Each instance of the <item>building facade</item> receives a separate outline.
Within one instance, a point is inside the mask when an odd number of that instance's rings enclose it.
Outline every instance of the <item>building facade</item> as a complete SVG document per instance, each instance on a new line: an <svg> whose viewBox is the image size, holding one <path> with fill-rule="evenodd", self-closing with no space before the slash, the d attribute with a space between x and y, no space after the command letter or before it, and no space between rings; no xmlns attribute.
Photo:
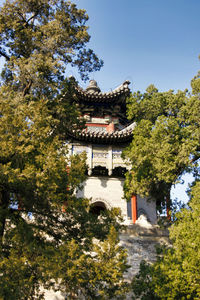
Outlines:
<svg viewBox="0 0 200 300"><path fill-rule="evenodd" d="M114 207L120 207L123 216L125 224L130 225L136 222L138 217L144 215L151 224L156 224L156 204L152 201L148 201L137 195L133 195L131 199L124 199L123 184L124 186L124 176L126 172L130 167L127 161L123 160L121 156L123 150L131 142L133 129L136 123L128 121L126 115L126 99L130 93L129 85L130 81L126 81L113 91L105 93L102 93L96 82L97 81L91 80L88 87L84 90L78 86L76 88L76 100L82 115L86 122L86 127L82 130L72 130L69 135L70 136L69 143L70 155L79 154L84 151L87 153L87 163L88 167L87 178L83 185L83 189L77 192L77 197L82 197L89 198L91 202L91 210L97 214L102 210L108 209Z"/></svg>
<svg viewBox="0 0 200 300"><path fill-rule="evenodd" d="M99 214L101 210L109 209L113 207L120 207L124 219L124 223L129 226L120 235L120 244L127 249L129 270L125 275L127 281L131 281L134 275L138 273L141 260L152 262L156 261L156 245L168 244L168 232L160 229L157 225L156 206L155 202L146 200L138 195L133 195L130 200L124 199L123 187L125 178L124 177L125 172L130 168L128 162L123 160L121 156L123 150L131 142L133 129L135 124L127 120L126 115L126 98L130 95L129 82L126 81L116 89L111 92L106 93L102 93L93 79L86 90L76 86L77 103L86 121L86 128L82 130L72 130L69 134L69 149L70 155L82 153L84 150L87 154L87 163L88 167L86 180L83 184L83 189L76 192L78 197L84 197L90 199L91 203L91 211L96 214ZM58 291L49 290L45 292L45 300L62 300L66 299L65 295ZM126 299L132 299L132 295L127 295Z"/></svg>

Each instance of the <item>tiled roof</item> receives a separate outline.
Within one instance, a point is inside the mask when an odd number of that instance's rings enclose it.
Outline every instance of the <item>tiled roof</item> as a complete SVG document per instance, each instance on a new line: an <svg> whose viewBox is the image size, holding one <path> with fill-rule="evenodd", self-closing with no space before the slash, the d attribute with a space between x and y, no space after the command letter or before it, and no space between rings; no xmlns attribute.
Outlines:
<svg viewBox="0 0 200 300"><path fill-rule="evenodd" d="M110 133L111 132L97 131L90 131L92 130L87 131L87 129L82 130L72 130L69 134L71 137L80 141L84 141L96 143L103 143L110 144L119 143L123 143L131 141L133 129L135 127L135 123L131 123L130 125L121 130Z"/></svg>
<svg viewBox="0 0 200 300"><path fill-rule="evenodd" d="M102 93L98 87L96 89L92 90L92 87L89 91L88 87L86 90L84 90L80 87L79 86L75 87L77 94L79 100L90 102L99 102L103 103L104 102L109 103L114 101L118 98L123 102L127 101L126 100L126 97L129 96L130 92L129 85L130 83L127 79L125 82L121 84L121 85L112 91L104 93Z"/></svg>

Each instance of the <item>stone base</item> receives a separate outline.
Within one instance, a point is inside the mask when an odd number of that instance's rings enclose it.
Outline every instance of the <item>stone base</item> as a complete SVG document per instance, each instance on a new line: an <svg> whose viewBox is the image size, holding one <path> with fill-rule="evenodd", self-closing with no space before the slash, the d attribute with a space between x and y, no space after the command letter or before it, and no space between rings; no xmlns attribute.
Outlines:
<svg viewBox="0 0 200 300"><path fill-rule="evenodd" d="M130 266L130 268L125 276L129 280L131 280L133 276L137 274L139 270L140 264L142 260L153 263L156 259L156 246L163 245L169 245L169 235L168 230L161 229L156 225L150 225L149 227L145 226L145 227L138 224L134 224L127 227L120 235L120 243L123 247L127 249L128 255L128 263Z"/></svg>

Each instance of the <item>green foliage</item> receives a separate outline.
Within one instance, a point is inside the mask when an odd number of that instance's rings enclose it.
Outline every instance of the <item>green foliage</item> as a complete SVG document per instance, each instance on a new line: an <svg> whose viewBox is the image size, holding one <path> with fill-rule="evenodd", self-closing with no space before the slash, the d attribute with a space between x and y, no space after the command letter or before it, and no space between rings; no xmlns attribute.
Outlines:
<svg viewBox="0 0 200 300"><path fill-rule="evenodd" d="M149 265L143 262L140 267L140 271L138 275L134 277L132 284L133 293L135 298L146 299L160 299L164 300L181 299L200 299L200 277L199 273L200 265L200 227L199 223L200 211L200 186L199 182L200 134L199 118L200 120L199 89L200 83L199 74L191 81L192 89L192 93L179 91L175 93L171 90L167 92L159 92L152 84L143 95L139 92L133 94L128 100L128 117L137 122L133 132L133 140L129 147L124 151L124 156L130 159L131 167L131 171L127 174L125 187L127 198L132 193L137 193L144 196L150 197L156 200L158 205L170 201L170 190L173 184L176 184L184 173L191 172L194 176L194 181L191 193L191 199L189 203L189 207L179 207L179 211L175 213L172 211L172 224L169 230L172 244L171 248L163 248L158 255L157 260L153 265Z"/></svg>
<svg viewBox="0 0 200 300"><path fill-rule="evenodd" d="M118 297L124 293L125 285L122 273L127 269L125 251L118 246L118 240L112 226L119 230L119 211L114 210L108 211L98 218L89 213L89 201L85 199L76 199L75 193L85 179L86 161L85 153L72 157L68 156L67 135L71 129L85 125L80 120L80 114L75 107L74 82L64 78L64 71L68 65L77 66L82 77L87 78L88 72L99 69L102 63L91 50L86 48L89 37L85 23L88 17L85 11L77 9L73 2L57 0L15 1L5 1L0 13L0 54L6 60L2 74L2 84L0 90L0 279L0 300L43 299L43 288L70 292L71 299L84 295L91 300L94 294L101 299L109 299L110 295ZM104 259L105 247L110 247L110 254ZM97 248L97 239L101 242L102 247Z"/></svg>
<svg viewBox="0 0 200 300"><path fill-rule="evenodd" d="M185 172L192 172L196 175L197 166L197 162L199 158L199 143L200 133L198 120L200 116L199 103L199 99L196 95L192 96L185 91L179 91L175 93L171 90L167 92L159 92L154 86L150 86L144 94L138 92L133 94L128 100L128 117L137 123L133 131L133 140L129 147L124 152L124 156L130 160L131 166L131 171L127 174L125 187L127 198L133 193L137 193L144 196L150 196L155 199L158 203L163 203L168 199L169 201L171 186L176 183Z"/></svg>
<svg viewBox="0 0 200 300"><path fill-rule="evenodd" d="M10 0L5 3L1 9L0 18L0 42L1 44L0 53L7 61L3 73L4 79L6 83L12 83L16 88L20 88L26 94L30 88L36 93L46 93L54 91L62 85L64 71L67 65L77 66L81 76L86 79L88 72L99 69L102 65L102 61L100 61L91 49L87 49L86 45L89 41L90 37L87 31L88 27L84 24L88 21L88 16L84 9L77 9L76 5L69 1L53 0L37 0L31 1L19 0L21 1Z"/></svg>
<svg viewBox="0 0 200 300"><path fill-rule="evenodd" d="M59 284L65 292L67 291L70 298L78 292L78 296L83 295L88 299L110 299L114 297L114 299L124 299L129 286L122 280L123 275L127 268L126 261L126 252L118 244L118 235L114 227L111 227L107 238L99 244L98 240L94 241L93 248L88 252L83 251L83 247L74 240L72 240L67 244L60 246L56 256L50 262L53 278L58 278ZM66 271L61 275L58 273L59 267Z"/></svg>
<svg viewBox="0 0 200 300"><path fill-rule="evenodd" d="M153 266L150 265L144 261L143 260L140 264L140 269L138 274L133 278L131 286L132 287L133 295L132 299L135 300L135 299L148 300L157 300L162 299L156 295L154 291L155 288L152 279L153 273L154 271Z"/></svg>
<svg viewBox="0 0 200 300"><path fill-rule="evenodd" d="M192 189L191 196L192 197L189 203L189 207L181 209L176 215L176 220L169 230L170 230L170 238L172 243L172 247L168 249L164 248L158 255L157 262L150 266L150 265L143 263L141 265L139 274L134 278L132 286L135 296L142 296L142 299L164 299L168 300L177 299L192 299L196 300L200 298L200 276L199 272L200 266L200 225L199 221L200 213L200 182L198 181Z"/></svg>
<svg viewBox="0 0 200 300"><path fill-rule="evenodd" d="M199 236L200 228L199 222L200 200L200 185L198 181L192 190L192 198L189 203L189 207L187 210L186 208L177 213L177 220L171 228L170 231L170 237L173 243L173 248L166 251L163 257L155 266L156 275L154 279L156 283L155 288L156 293L163 299L200 299L200 276L199 272L200 264L200 234ZM162 285L159 280L157 283L158 273L162 274Z"/></svg>

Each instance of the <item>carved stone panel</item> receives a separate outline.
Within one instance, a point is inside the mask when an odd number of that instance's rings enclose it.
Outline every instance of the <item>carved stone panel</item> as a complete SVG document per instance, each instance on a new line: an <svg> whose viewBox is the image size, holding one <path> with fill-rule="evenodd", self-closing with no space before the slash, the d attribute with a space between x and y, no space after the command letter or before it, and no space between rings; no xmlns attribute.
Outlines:
<svg viewBox="0 0 200 300"><path fill-rule="evenodd" d="M93 167L97 166L101 166L108 167L108 149L104 148L94 148L93 151Z"/></svg>

